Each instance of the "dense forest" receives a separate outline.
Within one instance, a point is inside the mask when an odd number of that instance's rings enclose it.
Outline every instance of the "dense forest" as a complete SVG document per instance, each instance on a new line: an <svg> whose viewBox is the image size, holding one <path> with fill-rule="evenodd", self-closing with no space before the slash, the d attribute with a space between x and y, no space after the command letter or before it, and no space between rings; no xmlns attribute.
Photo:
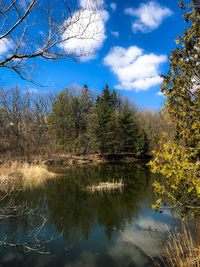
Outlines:
<svg viewBox="0 0 200 267"><path fill-rule="evenodd" d="M172 126L162 114L148 110L139 111L135 103L131 103L128 98L123 98L114 90L110 90L107 83L101 93L96 95L92 94L86 85L82 88L78 88L75 90L66 89L57 94L39 94L28 92L21 92L20 88L16 87L8 90L1 88L1 107L0 119L1 137L0 150L2 155L10 157L14 156L22 156L25 160L30 159L34 155L50 155L56 151L75 154L108 153L133 153L138 157L143 156L156 149L161 133L166 130L172 136Z"/></svg>

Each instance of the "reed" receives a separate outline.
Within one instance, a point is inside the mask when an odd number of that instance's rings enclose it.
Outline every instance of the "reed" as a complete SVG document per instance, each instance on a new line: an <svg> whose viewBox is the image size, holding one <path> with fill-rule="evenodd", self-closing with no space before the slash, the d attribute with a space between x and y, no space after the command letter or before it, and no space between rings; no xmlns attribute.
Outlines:
<svg viewBox="0 0 200 267"><path fill-rule="evenodd" d="M176 231L173 233L168 232L168 241L164 250L163 261L165 265L165 266L176 267L176 266L181 267L200 267L200 246L196 245L196 243L187 225L183 224L181 233Z"/></svg>
<svg viewBox="0 0 200 267"><path fill-rule="evenodd" d="M121 179L118 183L118 181L113 180L112 182L100 182L100 183L96 185L88 186L82 189L85 191L94 193L95 192L101 192L99 193L106 192L111 192L115 190L120 190L122 193L124 186L124 185Z"/></svg>
<svg viewBox="0 0 200 267"><path fill-rule="evenodd" d="M39 186L43 184L49 179L56 176L56 174L48 171L47 167L43 165L30 165L26 163L22 165L21 170L22 175L23 179L23 186L28 187L35 187Z"/></svg>
<svg viewBox="0 0 200 267"><path fill-rule="evenodd" d="M3 180L8 178L8 177L13 175L19 172L20 166L20 164L15 161L11 163L6 163L0 166L0 179L4 179Z"/></svg>
<svg viewBox="0 0 200 267"><path fill-rule="evenodd" d="M3 165L0 169L0 185L1 189L9 184L22 183L23 186L36 186L40 185L46 181L48 179L56 176L56 174L48 171L47 167L43 165L31 165L27 163L23 163L23 164L15 162L12 163Z"/></svg>

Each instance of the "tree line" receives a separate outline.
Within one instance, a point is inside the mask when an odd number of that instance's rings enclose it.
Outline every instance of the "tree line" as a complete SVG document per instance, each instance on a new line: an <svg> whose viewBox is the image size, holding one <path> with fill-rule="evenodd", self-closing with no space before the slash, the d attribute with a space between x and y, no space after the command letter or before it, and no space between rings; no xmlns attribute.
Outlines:
<svg viewBox="0 0 200 267"><path fill-rule="evenodd" d="M146 110L139 112L135 104L131 104L128 98L123 99L115 90L110 90L107 83L100 94L94 95L91 93L86 85L76 90L72 90L67 88L57 94L36 94L29 91L23 93L18 87L8 89L0 88L0 128L1 132L0 147L1 154L9 157L16 156L22 156L26 159L30 159L31 155L50 155L55 151L59 150L68 153L78 154L101 153L134 153L136 157L143 156L157 147L159 137L164 129L171 134L172 126L169 125L167 119L159 113Z"/></svg>

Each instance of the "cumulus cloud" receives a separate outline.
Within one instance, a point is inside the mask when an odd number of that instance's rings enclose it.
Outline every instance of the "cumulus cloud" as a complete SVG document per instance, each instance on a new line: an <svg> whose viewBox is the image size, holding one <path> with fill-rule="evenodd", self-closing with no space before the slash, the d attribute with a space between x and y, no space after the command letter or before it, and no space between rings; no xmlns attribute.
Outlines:
<svg viewBox="0 0 200 267"><path fill-rule="evenodd" d="M95 52L102 47L103 43L106 38L105 29L105 24L109 17L109 15L102 7L104 1L98 0L94 5L94 1L90 0L81 0L80 3L81 8L79 12L74 13L73 17L64 22L67 29L63 35L63 39L67 39L61 46L64 50L77 56L82 55L81 60L84 61L89 60L95 57Z"/></svg>
<svg viewBox="0 0 200 267"><path fill-rule="evenodd" d="M113 1L110 5L111 8L114 12L117 8L117 4L114 2Z"/></svg>
<svg viewBox="0 0 200 267"><path fill-rule="evenodd" d="M154 1L151 1L147 3L142 3L137 9L129 8L125 9L125 13L130 15L134 17L136 17L136 19L132 25L132 28L133 32L142 31L140 32L146 33L158 28L164 19L172 15L173 13L169 8L161 6L161 5Z"/></svg>
<svg viewBox="0 0 200 267"><path fill-rule="evenodd" d="M9 50L12 46L11 40L10 42L7 38L4 38L0 40L0 56L1 56L9 51Z"/></svg>
<svg viewBox="0 0 200 267"><path fill-rule="evenodd" d="M137 91L150 89L148 88L158 85L163 81L159 74L159 68L160 64L167 61L167 55L156 55L152 53L148 54L145 54L144 51L136 46L132 46L127 49L118 46L111 48L109 53L104 59L104 64L110 67L114 74L118 77L120 84L116 85L115 88L120 89L130 90L134 89Z"/></svg>
<svg viewBox="0 0 200 267"><path fill-rule="evenodd" d="M116 37L119 37L119 32L115 31L111 31L111 34Z"/></svg>

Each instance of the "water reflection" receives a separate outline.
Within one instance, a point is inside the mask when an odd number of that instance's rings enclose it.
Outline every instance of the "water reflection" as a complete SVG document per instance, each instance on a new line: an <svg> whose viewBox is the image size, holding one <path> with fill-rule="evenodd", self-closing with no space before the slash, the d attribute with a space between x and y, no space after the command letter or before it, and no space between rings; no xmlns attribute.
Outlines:
<svg viewBox="0 0 200 267"><path fill-rule="evenodd" d="M153 213L151 209L151 205L154 198L152 191L152 185L153 176L145 165L134 164L125 164L121 165L111 165L74 167L65 171L60 178L53 179L46 182L42 187L35 188L27 188L19 192L14 198L16 206L25 202L29 210L35 211L38 206L40 214L44 215L48 220L44 227L40 232L40 237L47 240L52 236L59 238L48 244L48 248L55 256L41 256L33 254L26 255L21 258L20 254L13 254L12 250L4 255L2 246L0 253L3 265L16 264L20 262L20 266L25 266L31 257L32 266L55 266L55 264L62 266L143 266L148 263L148 260L141 251L123 236L119 233L123 231L141 245L154 256L160 255L160 245L156 234L162 232L166 224L170 227L172 220L170 214L157 215L153 217ZM5 235L10 238L13 242L17 240L28 240L35 232L41 224L41 217L35 215L34 212L30 212L25 215L17 218L17 220L9 218L0 223L1 240ZM83 191L82 188L103 182L113 181L123 181L124 185L124 191L115 190L110 192L94 193Z"/></svg>
<svg viewBox="0 0 200 267"><path fill-rule="evenodd" d="M87 168L78 168L70 170L63 179L49 183L46 187L46 200L50 214L50 220L56 227L57 231L62 232L66 239L70 238L75 228L79 229L80 234L79 238L83 238L88 239L91 229L99 225L104 227L106 236L110 239L113 233L113 229L124 230L127 220L130 224L136 215L140 213L141 209L141 202L148 204L148 196L151 196L151 175L146 168L144 168L133 166L110 166L106 166ZM105 192L99 195L98 192L92 194L81 190L83 184L88 185L94 184L99 181L107 181L110 179L118 180L123 179L124 185L124 192L122 195L118 190L109 193Z"/></svg>

